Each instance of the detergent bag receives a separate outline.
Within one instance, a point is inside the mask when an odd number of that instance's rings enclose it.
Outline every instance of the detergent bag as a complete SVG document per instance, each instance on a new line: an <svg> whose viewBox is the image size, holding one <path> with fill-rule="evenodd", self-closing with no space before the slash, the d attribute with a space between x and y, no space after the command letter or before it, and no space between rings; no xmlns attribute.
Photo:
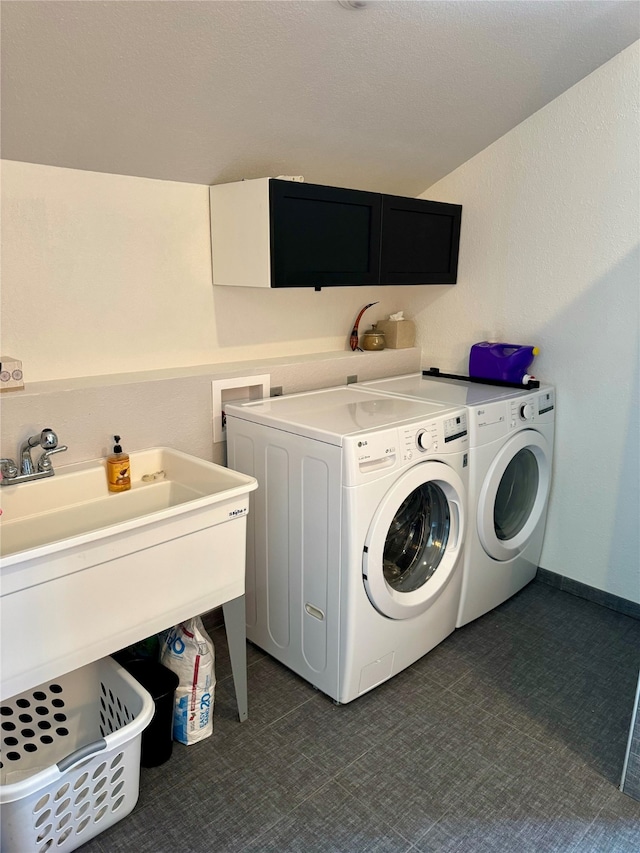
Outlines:
<svg viewBox="0 0 640 853"><path fill-rule="evenodd" d="M213 730L213 711L215 680L213 643L204 628L200 617L195 617L180 624L169 630L164 637L161 653L161 663L179 676L179 684L175 694L175 701L173 723L173 738L178 742L189 745L200 741L210 736Z"/></svg>

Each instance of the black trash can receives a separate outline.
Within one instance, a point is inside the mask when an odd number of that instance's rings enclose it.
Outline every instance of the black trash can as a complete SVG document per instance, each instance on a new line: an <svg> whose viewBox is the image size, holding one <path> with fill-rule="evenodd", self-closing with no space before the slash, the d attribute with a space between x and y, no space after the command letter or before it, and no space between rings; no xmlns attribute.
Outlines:
<svg viewBox="0 0 640 853"><path fill-rule="evenodd" d="M178 675L160 663L151 660L137 659L122 664L125 668L151 695L155 704L155 711L150 724L142 733L141 746L141 765L146 768L161 765L171 757L173 741L173 723L175 692L179 683Z"/></svg>

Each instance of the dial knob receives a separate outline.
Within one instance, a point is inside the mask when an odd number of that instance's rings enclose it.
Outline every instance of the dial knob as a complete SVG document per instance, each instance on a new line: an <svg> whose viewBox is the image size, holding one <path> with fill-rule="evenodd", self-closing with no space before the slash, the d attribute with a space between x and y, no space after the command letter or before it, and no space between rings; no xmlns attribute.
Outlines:
<svg viewBox="0 0 640 853"><path fill-rule="evenodd" d="M417 434L416 439L416 443L419 448L425 451L429 450L431 446L431 438L426 430L420 430Z"/></svg>
<svg viewBox="0 0 640 853"><path fill-rule="evenodd" d="M524 420L528 420L532 418L534 413L534 409L532 403L525 403L520 406L520 417Z"/></svg>

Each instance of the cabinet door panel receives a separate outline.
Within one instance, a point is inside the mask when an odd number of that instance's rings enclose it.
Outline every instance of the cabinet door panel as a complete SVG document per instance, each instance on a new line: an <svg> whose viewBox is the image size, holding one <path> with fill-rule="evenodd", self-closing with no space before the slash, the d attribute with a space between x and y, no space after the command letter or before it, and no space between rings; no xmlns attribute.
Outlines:
<svg viewBox="0 0 640 853"><path fill-rule="evenodd" d="M423 200L383 195L381 265L381 284L450 284L456 282L460 232L461 206Z"/></svg>
<svg viewBox="0 0 640 853"><path fill-rule="evenodd" d="M377 285L379 272L381 197L374 193L277 180L271 180L270 186L272 287L362 285Z"/></svg>

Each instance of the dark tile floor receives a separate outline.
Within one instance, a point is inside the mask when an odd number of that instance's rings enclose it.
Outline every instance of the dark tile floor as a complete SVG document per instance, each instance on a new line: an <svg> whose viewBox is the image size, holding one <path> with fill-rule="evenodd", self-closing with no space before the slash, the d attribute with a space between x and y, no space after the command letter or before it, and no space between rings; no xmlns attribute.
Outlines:
<svg viewBox="0 0 640 853"><path fill-rule="evenodd" d="M498 609L458 631L412 667L351 704L339 707L258 649L249 647L250 720L238 724L223 627L211 631L218 657L214 736L192 747L175 744L172 759L161 767L142 770L140 798L132 814L83 847L83 853L283 853L290 852L388 853L490 853L638 853L640 849L640 804L618 791L640 659L640 622L536 581Z"/></svg>

